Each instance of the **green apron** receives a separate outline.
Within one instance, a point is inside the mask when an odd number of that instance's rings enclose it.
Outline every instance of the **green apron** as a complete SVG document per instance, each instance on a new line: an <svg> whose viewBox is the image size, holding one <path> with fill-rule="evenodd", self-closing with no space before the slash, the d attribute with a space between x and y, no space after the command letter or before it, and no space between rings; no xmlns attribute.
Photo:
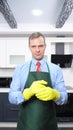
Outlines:
<svg viewBox="0 0 73 130"><path fill-rule="evenodd" d="M44 129L49 130L58 130L57 125L56 114L54 101L50 100L52 101L44 101L38 100L34 95L31 99L25 102L21 105L21 109L19 114L19 118L17 126L17 130L46 130ZM40 80L44 80L48 82L48 86L52 87L51 79L50 76L50 72L30 72L30 68L29 71L29 72L25 87L26 88L27 88L31 85L33 81ZM49 67L48 68L49 70Z"/></svg>

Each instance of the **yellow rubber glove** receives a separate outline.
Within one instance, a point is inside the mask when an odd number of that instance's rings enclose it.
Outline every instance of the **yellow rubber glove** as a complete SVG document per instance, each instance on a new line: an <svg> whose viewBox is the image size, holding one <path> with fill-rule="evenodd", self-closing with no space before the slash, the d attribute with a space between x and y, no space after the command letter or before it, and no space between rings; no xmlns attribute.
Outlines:
<svg viewBox="0 0 73 130"><path fill-rule="evenodd" d="M37 92L35 96L40 100L45 101L54 100L58 100L60 97L60 93L55 89L51 89L53 88L47 87L46 86L44 87L39 89L39 91Z"/></svg>
<svg viewBox="0 0 73 130"><path fill-rule="evenodd" d="M38 80L40 81L34 81L29 88L24 89L23 93L22 94L25 99L28 100L37 93L38 93L40 87L41 88L46 87L44 86L48 83L47 82L43 80Z"/></svg>

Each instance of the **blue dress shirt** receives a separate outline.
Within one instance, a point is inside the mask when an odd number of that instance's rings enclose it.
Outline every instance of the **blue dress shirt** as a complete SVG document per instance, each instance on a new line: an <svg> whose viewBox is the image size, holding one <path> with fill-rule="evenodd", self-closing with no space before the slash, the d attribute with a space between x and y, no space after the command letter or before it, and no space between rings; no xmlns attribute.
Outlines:
<svg viewBox="0 0 73 130"><path fill-rule="evenodd" d="M30 61L29 61L27 62L26 62L23 64L18 65L14 72L12 80L10 87L9 93L9 97L8 97L10 102L13 104L20 104L25 101L24 96L23 98L22 92L25 87L25 85L29 72ZM52 84L53 88L58 90L60 93L60 99L56 101L55 100L56 104L61 105L66 103L68 98L68 96L64 82L62 71L62 70L59 66L49 62L47 62L45 58L44 58L40 61L41 63L41 71L44 72L48 72L48 68L46 62L48 63L49 69L51 77ZM32 59L32 62L30 71L35 71L36 69L36 62L38 62L34 59Z"/></svg>

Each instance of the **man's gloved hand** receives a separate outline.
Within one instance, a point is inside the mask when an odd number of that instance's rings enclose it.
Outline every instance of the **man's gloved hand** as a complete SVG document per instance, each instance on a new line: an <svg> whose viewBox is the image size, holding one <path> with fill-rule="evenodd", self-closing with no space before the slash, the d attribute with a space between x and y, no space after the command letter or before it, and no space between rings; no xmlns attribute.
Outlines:
<svg viewBox="0 0 73 130"><path fill-rule="evenodd" d="M39 92L39 89L44 88L47 83L47 82L43 80L38 80L40 81L34 81L29 88L24 89L22 94L25 99L28 100L37 93Z"/></svg>
<svg viewBox="0 0 73 130"><path fill-rule="evenodd" d="M44 87L39 89L39 91L34 95L40 100L45 101L54 100L54 101L59 99L60 97L60 92L59 94L58 90L50 88L51 87L45 87L47 86Z"/></svg>

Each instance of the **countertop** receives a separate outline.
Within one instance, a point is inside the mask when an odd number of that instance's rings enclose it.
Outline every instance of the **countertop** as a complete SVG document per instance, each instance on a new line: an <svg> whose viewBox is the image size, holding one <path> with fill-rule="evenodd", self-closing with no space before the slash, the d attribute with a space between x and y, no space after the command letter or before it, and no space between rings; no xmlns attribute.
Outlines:
<svg viewBox="0 0 73 130"><path fill-rule="evenodd" d="M9 88L0 88L0 93L8 93L9 92Z"/></svg>
<svg viewBox="0 0 73 130"><path fill-rule="evenodd" d="M15 122L0 122L0 127L9 127L7 128L13 127L13 128L17 127L17 123ZM69 122L65 123L67 122L61 122L63 123L58 123L58 128L72 128L73 126L73 122Z"/></svg>
<svg viewBox="0 0 73 130"><path fill-rule="evenodd" d="M0 88L0 93L3 93L1 92L5 93L9 92L9 88ZM69 86L66 86L68 94L69 93L73 93L73 87Z"/></svg>

